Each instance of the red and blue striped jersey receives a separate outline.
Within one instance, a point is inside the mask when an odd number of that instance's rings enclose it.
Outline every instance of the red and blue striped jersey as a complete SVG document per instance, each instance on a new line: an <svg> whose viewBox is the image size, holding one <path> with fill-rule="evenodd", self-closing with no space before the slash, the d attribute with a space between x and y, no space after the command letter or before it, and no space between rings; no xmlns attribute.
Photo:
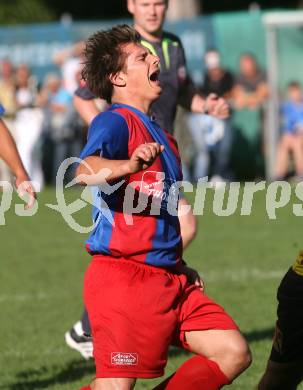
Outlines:
<svg viewBox="0 0 303 390"><path fill-rule="evenodd" d="M176 184L182 180L181 164L176 142L169 133L161 129L158 124L139 110L124 104L113 104L107 111L98 115L93 121L89 130L87 143L81 154L82 159L92 155L100 155L104 158L118 160L128 160L138 146L145 143L154 142L164 145L165 149L149 168L121 179L110 185L120 187L114 191L108 191L109 185L99 186L94 202L93 215L95 226L87 242L87 249L92 254L102 254L117 258L129 259L161 267L173 266L182 259L182 246L179 221L176 213L178 198L178 188ZM127 205L136 210L132 214Z"/></svg>

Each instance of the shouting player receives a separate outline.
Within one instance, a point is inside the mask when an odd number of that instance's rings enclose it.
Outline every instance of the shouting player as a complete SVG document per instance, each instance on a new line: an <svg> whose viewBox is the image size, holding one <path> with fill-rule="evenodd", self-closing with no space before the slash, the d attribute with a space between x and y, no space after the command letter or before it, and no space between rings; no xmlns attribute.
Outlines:
<svg viewBox="0 0 303 390"><path fill-rule="evenodd" d="M187 72L184 51L181 41L178 37L163 30L163 26L168 5L168 0L127 0L128 11L134 16L134 27L140 35L141 42L150 52L159 57L161 70L160 79L163 94L153 103L151 110L152 114L160 126L172 134L177 106L179 104L185 108L194 112L206 112L224 119L228 114L228 106L224 100L211 95L205 100L197 94L194 86ZM86 358L91 357L92 349L91 340L84 335L91 333L86 311L83 313L82 320L76 323L72 329L65 334L65 338L68 345L77 350ZM95 96L86 85L76 91L74 102L76 108L85 121L89 124L98 113L94 100ZM186 248L193 239L196 233L196 220L191 209L186 213L179 213L183 248ZM179 205L180 210L189 206L185 198L181 197Z"/></svg>
<svg viewBox="0 0 303 390"><path fill-rule="evenodd" d="M80 184L99 185L99 203L94 212L95 227L87 242L87 248L93 257L85 275L84 288L84 299L89 315L92 331L96 369L96 377L89 389L133 389L137 378L153 378L163 376L169 344L174 343L193 352L195 356L186 361L173 375L165 380L158 388L195 390L200 389L216 390L229 383L250 364L249 348L234 322L223 309L202 292L202 284L197 273L185 265L182 259L182 243L179 220L177 216L176 185L182 178L181 164L176 144L172 136L163 130L150 115L151 104L158 98L162 90L159 80L159 58L140 44L140 36L133 28L124 25L96 33L87 40L83 73L89 88L96 96L106 99L111 105L109 109L95 118L90 126L87 143L81 154L82 161L77 170L77 179ZM118 189L109 195L103 191L105 172L107 185L115 185ZM145 199L147 207L140 211L131 211ZM157 191L149 192L155 186Z"/></svg>

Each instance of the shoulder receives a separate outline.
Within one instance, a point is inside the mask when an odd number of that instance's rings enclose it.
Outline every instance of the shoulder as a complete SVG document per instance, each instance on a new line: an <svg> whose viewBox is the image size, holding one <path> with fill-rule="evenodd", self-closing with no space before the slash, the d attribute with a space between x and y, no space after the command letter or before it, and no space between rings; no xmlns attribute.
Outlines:
<svg viewBox="0 0 303 390"><path fill-rule="evenodd" d="M102 130L105 130L109 132L117 132L122 130L127 130L127 125L126 121L122 115L115 111L109 110L108 110L97 115L93 120L90 126L89 133Z"/></svg>
<svg viewBox="0 0 303 390"><path fill-rule="evenodd" d="M176 35L172 33L165 31L163 32L162 41L165 40L166 40L170 41L173 45L183 47L180 38Z"/></svg>

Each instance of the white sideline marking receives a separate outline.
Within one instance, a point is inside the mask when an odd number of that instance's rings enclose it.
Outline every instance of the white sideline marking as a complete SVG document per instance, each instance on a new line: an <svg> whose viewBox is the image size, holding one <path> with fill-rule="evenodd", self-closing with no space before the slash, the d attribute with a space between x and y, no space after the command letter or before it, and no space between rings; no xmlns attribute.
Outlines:
<svg viewBox="0 0 303 390"><path fill-rule="evenodd" d="M213 271L199 272L202 277L204 277L206 282L221 282L225 281L230 282L240 282L262 280L266 280L281 279L286 272L287 268L279 270L275 270L267 271L263 269L253 268L244 268L235 270L225 269L221 271L223 272Z"/></svg>
<svg viewBox="0 0 303 390"><path fill-rule="evenodd" d="M267 271L263 269L253 268L244 268L235 270L225 269L221 272L217 271L199 271L199 273L202 277L206 283L229 282L235 283L240 282L240 283L248 281L277 280L281 279L286 272L287 271L287 267L283 269ZM40 292L36 294L0 294L0 303L3 302L14 301L12 302L38 301L50 300L55 299L62 299L63 295L61 294L48 294ZM64 298L68 298L70 296L68 294L64 294Z"/></svg>

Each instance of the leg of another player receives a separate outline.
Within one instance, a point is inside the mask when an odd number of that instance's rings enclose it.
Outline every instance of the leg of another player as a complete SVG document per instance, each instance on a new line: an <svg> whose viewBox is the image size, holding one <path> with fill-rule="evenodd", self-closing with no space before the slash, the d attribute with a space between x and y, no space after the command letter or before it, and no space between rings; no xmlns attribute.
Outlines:
<svg viewBox="0 0 303 390"><path fill-rule="evenodd" d="M258 386L258 390L295 390L303 378L302 368L303 364L302 360L290 363L279 363L269 360L267 366L266 370Z"/></svg>
<svg viewBox="0 0 303 390"><path fill-rule="evenodd" d="M192 208L191 208L189 212L183 213L182 208L189 206L188 202L185 198L181 198L179 202L178 209L178 215L180 224L182 241L183 243L183 249L185 249L195 237L197 230L197 221L195 216L194 216Z"/></svg>
<svg viewBox="0 0 303 390"><path fill-rule="evenodd" d="M160 390L164 389L169 390L180 390L184 389L191 390L199 389L218 390L223 386L229 384L249 366L251 362L251 355L247 343L238 330L208 330L206 331L194 331L186 332L186 340L190 350L198 355L191 358L181 365L174 374L159 385L155 389Z"/></svg>

